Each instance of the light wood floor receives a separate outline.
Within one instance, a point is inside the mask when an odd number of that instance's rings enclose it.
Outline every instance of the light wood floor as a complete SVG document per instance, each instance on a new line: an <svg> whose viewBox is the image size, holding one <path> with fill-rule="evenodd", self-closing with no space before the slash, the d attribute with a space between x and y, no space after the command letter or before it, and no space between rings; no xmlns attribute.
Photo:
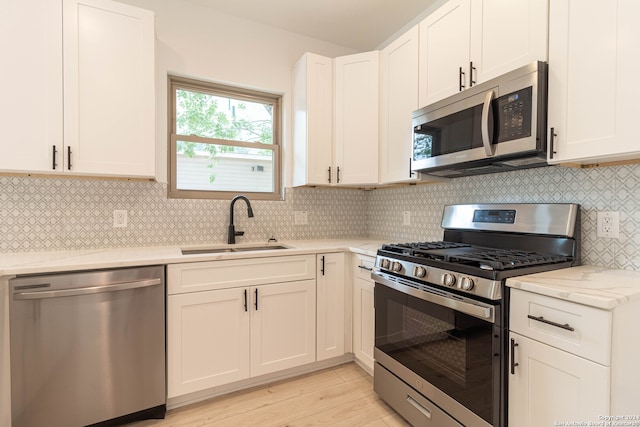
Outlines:
<svg viewBox="0 0 640 427"><path fill-rule="evenodd" d="M331 368L294 378L230 394L169 411L164 420L149 420L128 425L131 427L208 426L222 427L257 426L284 426L291 427L324 425L333 426L408 426L408 424L380 399L374 391L372 378L354 363L349 363L337 367Z"/></svg>

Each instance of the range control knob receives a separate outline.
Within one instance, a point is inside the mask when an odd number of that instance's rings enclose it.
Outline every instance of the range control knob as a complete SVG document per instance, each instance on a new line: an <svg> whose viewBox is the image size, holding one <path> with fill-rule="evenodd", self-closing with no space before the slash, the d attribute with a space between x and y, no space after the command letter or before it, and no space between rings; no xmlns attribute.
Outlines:
<svg viewBox="0 0 640 427"><path fill-rule="evenodd" d="M388 269L389 269L390 265L390 260L386 259L381 259L380 264L381 268Z"/></svg>
<svg viewBox="0 0 640 427"><path fill-rule="evenodd" d="M456 282L456 278L453 274L445 273L443 276L443 284L450 287L454 286Z"/></svg>
<svg viewBox="0 0 640 427"><path fill-rule="evenodd" d="M475 284L473 280L474 279L472 279L468 277L463 277L462 276L460 285L461 289L466 290L468 291L473 289Z"/></svg>
<svg viewBox="0 0 640 427"><path fill-rule="evenodd" d="M427 274L427 269L421 266L415 266L414 269L413 273L415 277L420 278L424 278Z"/></svg>
<svg viewBox="0 0 640 427"><path fill-rule="evenodd" d="M400 262L394 261L391 265L391 270L395 272L400 272L402 269L402 265Z"/></svg>

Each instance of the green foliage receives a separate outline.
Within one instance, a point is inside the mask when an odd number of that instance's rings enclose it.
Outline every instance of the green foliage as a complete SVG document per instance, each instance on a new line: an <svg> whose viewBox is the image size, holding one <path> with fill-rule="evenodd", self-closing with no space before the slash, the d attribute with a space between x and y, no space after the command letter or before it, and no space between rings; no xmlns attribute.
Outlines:
<svg viewBox="0 0 640 427"><path fill-rule="evenodd" d="M196 135L201 137L250 142L258 142L266 144L272 144L272 106L267 104L261 104L270 119L262 119L250 120L243 118L244 114L236 114L236 110L246 110L248 106L244 103L239 103L232 108L232 114L230 118L226 112L219 109L218 102L225 101L225 99L207 94L182 90L178 90L176 94L177 104L176 121L177 135ZM190 157L196 155L196 147L207 152L211 158L219 153L235 151L235 147L226 145L208 144L201 144L190 142L178 141L178 151Z"/></svg>
<svg viewBox="0 0 640 427"><path fill-rule="evenodd" d="M273 105L256 102L244 102L213 95L185 90L176 90L176 134L181 135L193 135L205 138L234 141L253 142L265 144L273 144ZM219 163L218 155L222 153L244 153L251 152L255 154L270 155L272 150L257 150L232 145L178 141L177 146L177 152L193 158L196 154L206 153L210 162L207 166L212 171L208 182L213 183L216 178L215 168ZM254 108L249 112L249 106Z"/></svg>

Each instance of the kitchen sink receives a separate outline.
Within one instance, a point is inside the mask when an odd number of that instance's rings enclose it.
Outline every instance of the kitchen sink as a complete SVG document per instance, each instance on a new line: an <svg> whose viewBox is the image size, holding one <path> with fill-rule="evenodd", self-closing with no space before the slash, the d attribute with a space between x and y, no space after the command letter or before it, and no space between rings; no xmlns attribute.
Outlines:
<svg viewBox="0 0 640 427"><path fill-rule="evenodd" d="M289 247L280 245L266 245L262 246L220 247L210 248L188 249L181 249L182 255L205 254L225 253L236 252L259 251L271 250L289 249Z"/></svg>
<svg viewBox="0 0 640 427"><path fill-rule="evenodd" d="M233 253L234 252L255 251L269 250L288 249L288 247L287 246L275 245L269 245L265 246L261 246L241 247L236 247L232 248Z"/></svg>

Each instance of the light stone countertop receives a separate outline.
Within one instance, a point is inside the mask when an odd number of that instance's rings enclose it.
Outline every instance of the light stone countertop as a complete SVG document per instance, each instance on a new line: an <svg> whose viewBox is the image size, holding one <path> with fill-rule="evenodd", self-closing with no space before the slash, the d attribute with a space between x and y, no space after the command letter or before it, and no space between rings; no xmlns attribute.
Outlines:
<svg viewBox="0 0 640 427"><path fill-rule="evenodd" d="M68 251L8 253L0 254L0 277L9 278L16 275L51 273L66 271L124 267L233 259L296 255L326 252L350 252L374 257L384 241L372 239L331 239L329 240L308 240L275 242L270 244L287 246L287 249L182 255L181 248L197 249L210 247L214 248L259 246L266 245L265 241L232 245L221 244L95 249ZM507 279L507 286L607 310L629 301L640 298L640 271L616 270L593 266L581 266L511 278Z"/></svg>
<svg viewBox="0 0 640 427"><path fill-rule="evenodd" d="M30 274L49 273L68 271L164 264L246 258L257 258L306 254L325 252L352 252L375 257L377 249L385 242L371 239L336 239L334 240L308 240L275 242L269 244L287 246L288 249L232 252L186 255L181 254L181 248L197 249L209 247L213 248L265 246L267 242L257 242L232 245L221 244L148 247L93 249L68 251L42 252L0 253L0 277Z"/></svg>
<svg viewBox="0 0 640 427"><path fill-rule="evenodd" d="M509 287L578 303L602 309L611 310L617 306L640 298L640 271L618 270L595 266L584 265L581 266L516 277L507 279L506 283Z"/></svg>

